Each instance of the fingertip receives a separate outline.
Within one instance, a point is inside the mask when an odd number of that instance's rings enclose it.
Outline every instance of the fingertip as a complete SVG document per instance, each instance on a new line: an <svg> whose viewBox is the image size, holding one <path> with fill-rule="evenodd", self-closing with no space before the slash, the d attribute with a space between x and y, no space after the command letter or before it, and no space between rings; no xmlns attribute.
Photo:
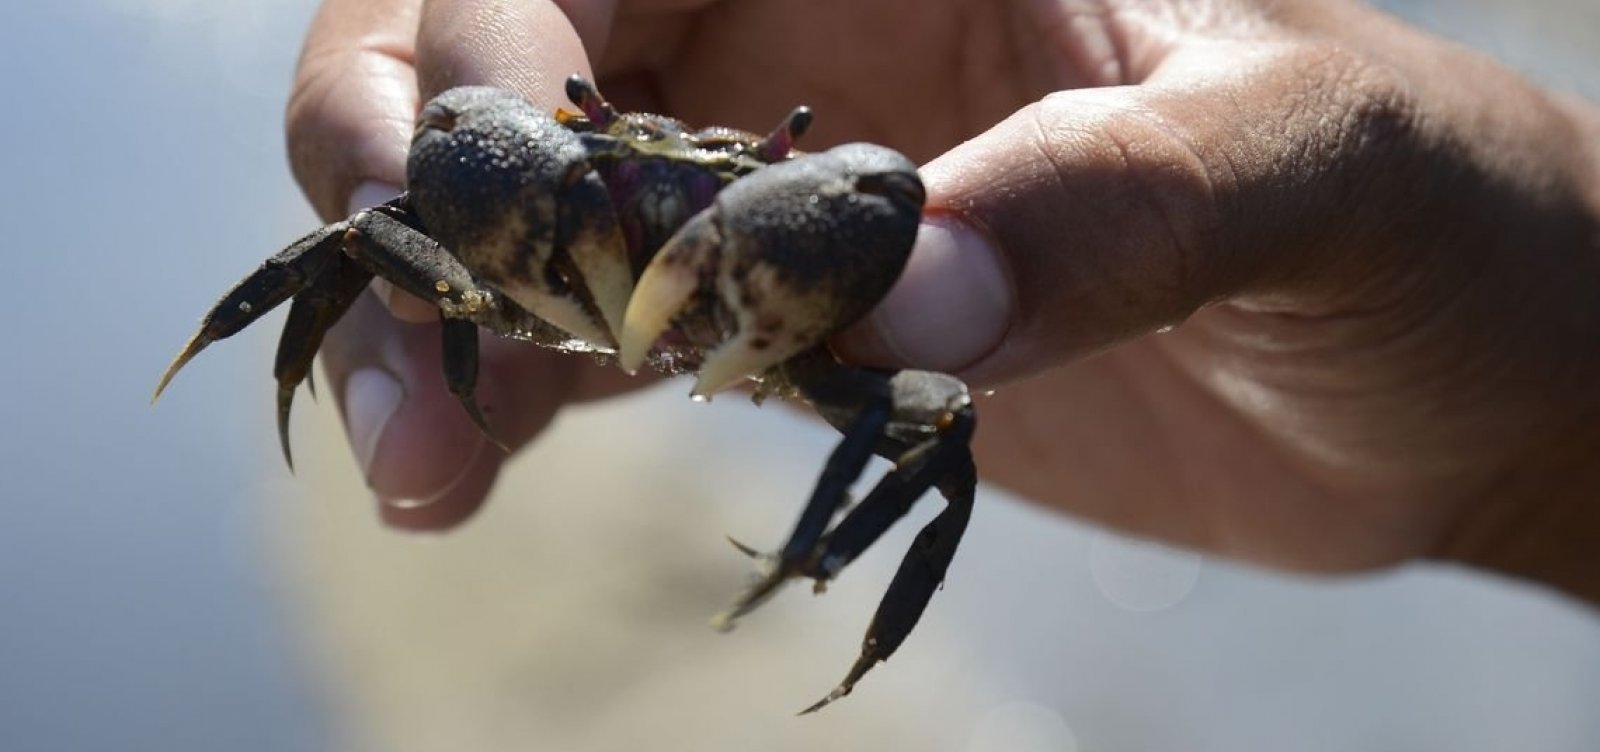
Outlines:
<svg viewBox="0 0 1600 752"><path fill-rule="evenodd" d="M361 297L325 340L322 356L337 397L350 446L370 490L388 507L404 510L393 513L397 525L410 529L437 529L464 521L486 496L505 455L486 440L442 379L440 332L437 324L415 325L394 320L370 295ZM506 407L511 404L493 367L480 370L476 397L492 425L507 423L506 435L496 435L515 447L533 435Z"/></svg>
<svg viewBox="0 0 1600 752"><path fill-rule="evenodd" d="M389 497L375 495L379 518L386 526L408 532L443 532L456 528L470 519L482 508L497 478L506 455L480 436L473 454L444 488L425 498Z"/></svg>
<svg viewBox="0 0 1600 752"><path fill-rule="evenodd" d="M352 451L370 485L371 468L389 423L399 408L405 396L400 380L384 368L369 366L353 371L346 380L342 398L347 436Z"/></svg>
<svg viewBox="0 0 1600 752"><path fill-rule="evenodd" d="M387 506L412 509L443 503L480 503L471 490L478 487L485 493L498 465L483 462L485 453L493 460L501 456L466 415L456 397L443 388L437 374L418 373L415 361L401 364L407 388L401 389L397 378L389 386L377 368L364 368L351 374L345 396L347 429L354 453L363 464L366 481L375 495ZM492 421L500 402L495 386L480 380L477 398Z"/></svg>
<svg viewBox="0 0 1600 752"><path fill-rule="evenodd" d="M957 373L981 361L1002 343L1014 314L1015 298L1004 262L992 240L983 231L954 215L937 215L924 220L906 268L890 293L868 317L838 337L834 349L851 361L886 367L909 367Z"/></svg>
<svg viewBox="0 0 1600 752"><path fill-rule="evenodd" d="M468 520L486 499L508 455L481 433L457 397L447 389L442 376L441 332L437 323L409 324L396 320L371 296L362 296L329 335L322 351L329 384L334 384L351 447L377 502L380 519L402 530L445 530ZM484 414L494 440L514 449L527 444L550 422L559 406L592 389L579 390L576 365L584 361L488 336L481 345L475 399Z"/></svg>
<svg viewBox="0 0 1600 752"><path fill-rule="evenodd" d="M508 3L492 0L462 0L458 2L426 4L417 42L417 71L422 95L429 97L454 86L473 84L490 85L516 91L544 106L555 107L565 103L565 79L576 71L592 78L589 59L601 57L614 8L610 0L559 3L548 1Z"/></svg>

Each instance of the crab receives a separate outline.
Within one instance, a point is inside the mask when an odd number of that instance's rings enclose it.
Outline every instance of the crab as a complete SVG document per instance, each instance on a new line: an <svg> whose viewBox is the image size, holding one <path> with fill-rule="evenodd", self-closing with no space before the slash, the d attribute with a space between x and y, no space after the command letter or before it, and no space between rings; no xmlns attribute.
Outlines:
<svg viewBox="0 0 1600 752"><path fill-rule="evenodd" d="M793 148L812 120L808 108L795 108L766 136L718 127L693 130L669 116L618 112L587 79L573 75L566 92L578 110L546 113L510 91L469 86L445 91L422 108L408 157L406 193L304 236L267 260L222 297L161 378L155 396L201 349L240 331L292 297L275 364L279 435L290 468L289 415L296 388L306 380L324 335L376 276L438 307L442 330L444 382L485 435L494 433L474 397L479 330L611 361L632 374L647 364L667 374L697 373L692 393L698 400L750 379L755 401L774 396L806 402L842 434L786 543L770 554L734 541L762 570L712 625L726 630L792 579L808 578L818 591L882 535L929 489L938 489L947 504L916 536L869 624L859 655L838 686L802 714L847 695L869 670L892 655L910 634L945 576L971 514L977 474L969 447L976 420L968 388L949 374L912 370L891 371L845 365L827 348L827 339L861 318L886 295L907 261L921 216L925 192L912 162L892 149L858 142L807 155ZM852 502L850 488L875 453L894 465L859 502Z"/></svg>

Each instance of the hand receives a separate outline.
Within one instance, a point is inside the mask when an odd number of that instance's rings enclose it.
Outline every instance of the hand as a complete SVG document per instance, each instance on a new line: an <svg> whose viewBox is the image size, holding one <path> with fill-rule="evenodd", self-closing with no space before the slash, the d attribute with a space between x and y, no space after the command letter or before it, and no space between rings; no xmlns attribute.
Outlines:
<svg viewBox="0 0 1600 752"><path fill-rule="evenodd" d="M1591 552L1600 549L1600 473L1590 460L1600 440L1600 117L1588 106L1555 98L1475 54L1428 37L1362 5L1336 2L1077 2L998 4L903 2L449 2L370 4L331 0L312 31L289 121L297 174L325 216L344 216L354 187L368 179L398 184L415 103L450 85L492 82L555 108L565 75L590 72L618 106L758 130L798 102L818 112L808 148L852 139L886 143L923 162L930 209L909 270L876 315L836 343L854 361L952 371L999 394L980 401L979 463L985 478L1038 500L1128 530L1288 569L1354 571L1422 556L1448 556L1537 578L1600 601ZM432 525L459 519L480 501L498 465L437 383L433 333L398 320L432 320L431 310L390 297L391 319L374 305L351 317L325 352L333 383L346 383L346 412L357 447L370 445L363 395L373 366L399 377L406 397L383 431L367 473L381 498L423 497L453 476L463 479L429 506L384 512L397 525ZM616 378L576 360L501 345L486 356L484 398L508 442L527 442L559 404L621 389Z"/></svg>

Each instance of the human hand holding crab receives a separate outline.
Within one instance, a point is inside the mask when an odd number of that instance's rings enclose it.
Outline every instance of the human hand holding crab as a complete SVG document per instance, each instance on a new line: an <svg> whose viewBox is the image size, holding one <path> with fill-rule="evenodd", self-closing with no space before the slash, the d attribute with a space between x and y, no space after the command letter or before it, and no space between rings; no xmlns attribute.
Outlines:
<svg viewBox="0 0 1600 752"><path fill-rule="evenodd" d="M330 0L311 33L288 123L296 172L319 211L331 221L371 203L361 185L403 183L408 140L420 103L453 85L494 84L553 112L574 69L592 77L622 111L667 112L693 123L762 127L801 102L819 114L806 143L814 149L853 139L888 144L923 165L927 203L916 247L897 287L865 322L833 340L833 350L854 363L955 372L977 388L1002 387L979 404L986 426L973 443L984 477L1030 497L1127 530L1290 569L1349 572L1431 555L1513 573L1600 601L1592 554L1600 546L1599 475L1590 459L1600 440L1600 119L1592 107L1548 94L1474 54L1422 35L1363 5L1330 2L878 3L410 2L383 4ZM385 518L401 527L438 528L463 520L482 500L501 461L438 377L436 307L388 294L388 309L360 300L322 346L330 377ZM476 401L494 408L494 437L514 448L530 440L562 403L611 394L632 384L579 358L485 343Z"/></svg>

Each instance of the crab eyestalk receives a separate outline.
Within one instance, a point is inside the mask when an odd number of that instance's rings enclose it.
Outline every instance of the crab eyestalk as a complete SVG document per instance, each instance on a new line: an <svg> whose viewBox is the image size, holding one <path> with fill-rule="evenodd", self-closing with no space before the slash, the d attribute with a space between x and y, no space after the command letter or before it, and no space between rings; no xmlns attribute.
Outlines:
<svg viewBox="0 0 1600 752"><path fill-rule="evenodd" d="M570 101L580 109L584 115L597 130L605 130L621 114L606 100L601 95L595 85L579 74L574 73L565 82L565 92Z"/></svg>
<svg viewBox="0 0 1600 752"><path fill-rule="evenodd" d="M757 145L758 158L767 163L776 163L787 158L797 142L809 128L813 120L813 115L809 107L801 106L791 111L780 124Z"/></svg>
<svg viewBox="0 0 1600 752"><path fill-rule="evenodd" d="M636 371L663 337L683 342L704 355L693 394L711 395L817 344L863 317L887 292L902 271L914 241L925 193L910 160L890 149L855 143L764 168L725 188L710 207L694 217L657 253L638 280L622 326L618 357L624 370Z"/></svg>

